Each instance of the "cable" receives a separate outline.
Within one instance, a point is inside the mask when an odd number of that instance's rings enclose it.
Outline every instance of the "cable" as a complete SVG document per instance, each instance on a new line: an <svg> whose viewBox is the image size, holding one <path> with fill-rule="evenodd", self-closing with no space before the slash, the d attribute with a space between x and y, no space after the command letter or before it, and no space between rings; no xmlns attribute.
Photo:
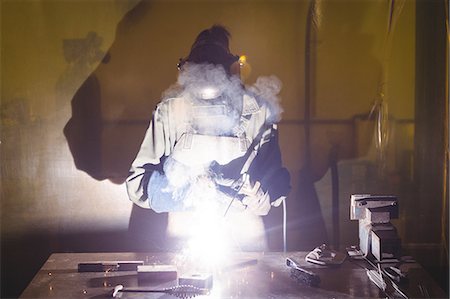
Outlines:
<svg viewBox="0 0 450 299"><path fill-rule="evenodd" d="M285 197L282 201L283 207L283 252L286 253L287 251L287 238L286 231L287 213L286 203L286 199Z"/></svg>
<svg viewBox="0 0 450 299"><path fill-rule="evenodd" d="M449 253L449 249L448 228L448 216L449 208L448 204L449 200L448 186L449 182L449 157L450 153L449 142L449 110L448 101L445 102L446 108L446 114L447 126L444 126L446 147L445 154L443 169L443 190L441 216L441 241L443 245L444 257L440 257L446 259L448 265L449 262L448 257ZM447 42L450 42L449 27L449 9L448 2L444 0L445 12L445 22L446 28ZM449 69L449 61L447 56L446 70L446 74L447 78L445 86L445 95L447 99L449 95L448 87L449 83L448 71Z"/></svg>

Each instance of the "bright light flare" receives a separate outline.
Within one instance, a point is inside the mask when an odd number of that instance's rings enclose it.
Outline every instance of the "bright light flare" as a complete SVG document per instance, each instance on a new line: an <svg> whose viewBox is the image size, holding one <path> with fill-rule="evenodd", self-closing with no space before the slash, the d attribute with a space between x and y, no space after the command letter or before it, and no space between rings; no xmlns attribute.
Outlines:
<svg viewBox="0 0 450 299"><path fill-rule="evenodd" d="M192 184L189 195L187 199L192 203L192 210L178 213L173 213L169 217L169 235L180 238L184 244L183 249L179 258L185 263L189 264L198 271L213 271L224 265L229 255L233 251L232 231L228 217L224 217L225 203L224 194L218 191L213 184L207 180L198 180Z"/></svg>
<svg viewBox="0 0 450 299"><path fill-rule="evenodd" d="M217 190L212 181L206 180L198 180L192 184L187 198L192 204L192 210L169 214L168 232L169 236L180 239L184 248L177 257L179 263L193 270L203 272L214 272L229 264L233 253L243 249L252 250L264 248L265 241L264 234L264 227L260 217L232 209L224 218L225 211L232 198Z"/></svg>
<svg viewBox="0 0 450 299"><path fill-rule="evenodd" d="M200 97L207 100L209 99L213 99L219 96L220 95L220 91L219 89L214 87L209 86L204 88L200 91Z"/></svg>
<svg viewBox="0 0 450 299"><path fill-rule="evenodd" d="M223 216L223 210L212 204L205 201L202 206L198 207L193 218L192 219L194 223L190 226L189 237L185 254L194 263L203 268L216 268L224 265L231 251L231 245L230 232L226 220Z"/></svg>

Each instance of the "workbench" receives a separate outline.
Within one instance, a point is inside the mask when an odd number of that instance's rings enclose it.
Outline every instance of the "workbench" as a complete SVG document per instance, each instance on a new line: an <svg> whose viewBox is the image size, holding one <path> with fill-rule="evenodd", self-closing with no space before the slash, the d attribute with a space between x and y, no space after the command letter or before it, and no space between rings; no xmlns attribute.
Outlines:
<svg viewBox="0 0 450 299"><path fill-rule="evenodd" d="M213 286L208 295L200 295L195 298L354 298L384 298L383 294L367 276L365 267L369 267L364 260L355 261L348 258L343 264L335 267L326 267L308 263L304 260L306 252L242 252L233 254L227 261L228 266L215 270L213 274ZM51 255L19 298L111 298L112 291L116 285L122 285L126 288L153 288L158 289L170 287L177 284L177 280L167 281L154 281L143 283L138 279L137 271L78 272L78 263L102 261L143 261L145 265L173 264L177 266L179 276L186 272L191 271L186 264L180 263L176 253L127 253L55 253ZM420 298L428 295L432 298L443 298L448 297L443 291L418 264L411 263L408 275L409 281L406 290L410 298ZM302 267L320 276L320 284L314 287L303 284L290 277L290 269L286 265L286 257L292 258L299 262ZM160 293L120 293L121 298L176 298L171 295Z"/></svg>

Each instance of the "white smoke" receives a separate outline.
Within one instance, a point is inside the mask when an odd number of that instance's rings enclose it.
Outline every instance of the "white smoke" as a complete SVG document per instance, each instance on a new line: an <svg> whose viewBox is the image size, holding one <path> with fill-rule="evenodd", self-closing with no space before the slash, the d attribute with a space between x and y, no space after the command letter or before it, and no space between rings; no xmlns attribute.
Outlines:
<svg viewBox="0 0 450 299"><path fill-rule="evenodd" d="M191 103L194 111L189 120L191 127L200 134L219 136L227 135L231 136L234 135L233 129L239 124L242 108L242 99L244 92L244 88L237 76L229 76L225 71L222 66L216 66L209 64L196 64L186 63L180 73L176 84L164 92L163 96L164 100L172 98L182 98Z"/></svg>
<svg viewBox="0 0 450 299"><path fill-rule="evenodd" d="M242 115L243 103L243 95L247 93L251 96L255 97L259 105L268 107L268 116L266 122L270 124L280 121L282 110L278 95L281 89L281 82L276 76L259 77L254 85L244 87L238 76L229 76L222 66L216 66L209 64L196 64L186 63L178 77L177 83L163 93L163 102L175 98L182 98L191 103L199 113L187 116L189 123L196 133L207 135L222 136L234 136ZM168 183L164 190L171 191L175 202L185 201L186 206L192 207L193 203L190 199L201 198L206 196L221 197L220 192L216 187L214 175L210 173L208 165L200 166L188 166L169 158L164 165L164 171ZM225 113L221 110L220 116L203 115L202 113L215 110L200 110L205 107L212 107L225 109Z"/></svg>
<svg viewBox="0 0 450 299"><path fill-rule="evenodd" d="M151 204L153 209L158 212L162 212L168 210L172 211L187 210L192 210L202 206L206 203L226 206L228 198L225 195L220 193L215 183L214 175L210 174L208 169L203 166L188 166L168 157L164 164L164 175L157 172L153 173L150 180L151 188L150 192L152 197Z"/></svg>
<svg viewBox="0 0 450 299"><path fill-rule="evenodd" d="M193 166L192 165L188 166L173 159L167 158L164 164L164 172L167 178L169 191L172 192L173 200L178 201L183 201L184 206L191 208L200 204L198 202L202 195L213 192L216 189L208 173L208 169L201 165ZM199 190L198 186L202 186L203 191Z"/></svg>
<svg viewBox="0 0 450 299"><path fill-rule="evenodd" d="M243 88L238 76L228 76L223 67L210 64L198 64L186 63L183 68L178 77L177 83L163 93L163 100L170 98L187 96L195 100L200 100L202 92L207 86L215 89L220 93L224 93L230 96L231 99L236 99L236 101L243 92Z"/></svg>
<svg viewBox="0 0 450 299"><path fill-rule="evenodd" d="M268 108L270 113L267 123L275 123L281 120L281 115L283 110L280 104L280 99L278 95L282 87L282 83L276 76L272 75L267 77L266 76L258 77L255 84L246 88L256 96L256 97L266 104Z"/></svg>
<svg viewBox="0 0 450 299"><path fill-rule="evenodd" d="M282 83L279 78L274 75L258 77L253 85L244 87L238 75L229 76L225 71L223 67L210 64L197 64L187 63L183 66L183 70L179 74L177 82L163 93L163 101L171 98L182 97L187 97L193 100L193 104L201 104L201 100L206 100L209 98L204 94L205 90L214 90L216 94L221 95L227 100L227 104L230 109L228 116L230 121L234 121L237 117L241 115L242 107L242 97L245 92L255 96L260 105L266 106L268 108L270 115L267 120L268 123L274 123L280 121L283 110L280 104L279 94L282 87ZM216 135L221 135L219 131Z"/></svg>

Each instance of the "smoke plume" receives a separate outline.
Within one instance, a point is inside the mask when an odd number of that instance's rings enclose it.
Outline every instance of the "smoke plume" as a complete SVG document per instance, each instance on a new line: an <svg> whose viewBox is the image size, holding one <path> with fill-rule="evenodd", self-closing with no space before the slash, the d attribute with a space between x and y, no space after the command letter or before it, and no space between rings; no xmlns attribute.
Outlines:
<svg viewBox="0 0 450 299"><path fill-rule="evenodd" d="M191 128L198 134L220 136L233 136L241 118L243 107L242 103L243 95L247 94L254 97L260 106L266 106L269 112L266 122L270 124L280 121L282 110L278 95L281 89L281 82L276 76L259 77L253 85L245 87L240 80L239 76L228 76L222 66L216 66L209 64L196 64L186 63L178 77L177 83L163 93L163 103L173 98L182 98L189 102L199 113L194 113L187 118ZM209 165L186 165L169 158L164 165L165 178L155 175L151 181L156 184L150 188L159 188L158 195L165 200L171 199L175 206L179 206L182 201L185 206L193 207L192 199L202 198L206 195L221 198L220 192L216 188L214 174L209 173ZM208 111L217 111L225 108L217 115L208 115ZM176 115L172 121L177 122Z"/></svg>

